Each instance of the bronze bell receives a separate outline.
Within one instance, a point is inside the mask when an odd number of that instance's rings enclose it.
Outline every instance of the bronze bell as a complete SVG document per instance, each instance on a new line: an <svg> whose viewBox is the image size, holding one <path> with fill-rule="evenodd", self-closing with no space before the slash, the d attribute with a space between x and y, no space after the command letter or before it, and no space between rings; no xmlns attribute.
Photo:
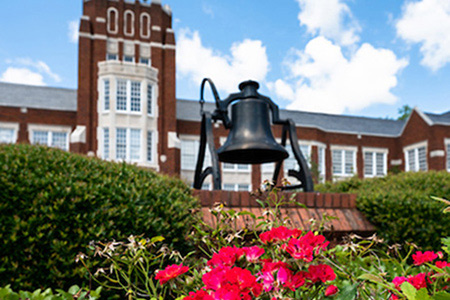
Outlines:
<svg viewBox="0 0 450 300"><path fill-rule="evenodd" d="M270 119L270 111L268 103L262 99L251 96L257 95L256 91L259 86L258 83L252 81L242 82L239 87L243 93L249 96L234 103L231 108L231 126L229 135L224 145L217 150L218 157L221 162L245 164L256 164L281 161L289 156L288 152L280 145L275 140L271 130Z"/></svg>

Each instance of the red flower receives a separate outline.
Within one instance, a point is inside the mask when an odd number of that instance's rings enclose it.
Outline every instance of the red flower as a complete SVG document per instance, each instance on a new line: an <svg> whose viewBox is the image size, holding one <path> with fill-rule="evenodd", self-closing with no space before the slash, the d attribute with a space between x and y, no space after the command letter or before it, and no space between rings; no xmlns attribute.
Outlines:
<svg viewBox="0 0 450 300"><path fill-rule="evenodd" d="M329 265L323 265L313 265L309 266L308 271L309 272L308 277L313 283L315 283L320 280L321 281L325 283L326 281L330 281L335 280L336 276L333 270Z"/></svg>
<svg viewBox="0 0 450 300"><path fill-rule="evenodd" d="M417 251L416 253L412 255L413 261L414 261L414 265L421 265L425 263L430 262L436 259L438 256L437 254L431 251L427 251L423 253L421 251Z"/></svg>
<svg viewBox="0 0 450 300"><path fill-rule="evenodd" d="M427 286L426 274L424 273L420 273L414 276L409 276L407 281L417 289L426 288Z"/></svg>
<svg viewBox="0 0 450 300"><path fill-rule="evenodd" d="M283 245L282 248L290 254L294 258L303 260L310 263L313 259L313 254L317 255L321 250L326 248L329 243L330 242L326 242L325 237L321 235L315 235L311 232L308 232L307 234L297 239L296 238L292 238L287 245Z"/></svg>
<svg viewBox="0 0 450 300"><path fill-rule="evenodd" d="M191 292L190 291L189 296L184 297L183 300L214 300L214 298L208 294L205 290L200 290L196 292Z"/></svg>
<svg viewBox="0 0 450 300"><path fill-rule="evenodd" d="M220 249L218 253L214 253L212 258L207 262L208 266L227 266L231 267L243 254L244 256L244 250L240 248L234 246L232 247L224 247Z"/></svg>
<svg viewBox="0 0 450 300"><path fill-rule="evenodd" d="M292 237L297 237L301 235L302 231L298 229L293 229L291 230L283 226L279 226L281 227L274 228L269 231L260 234L260 238L263 243L277 242L280 241L286 241Z"/></svg>
<svg viewBox="0 0 450 300"><path fill-rule="evenodd" d="M163 270L160 271L156 274L155 279L160 281L161 286L170 280L175 278L182 274L186 273L189 269L189 267L187 266L183 266L182 264L178 265L173 264L173 265L168 266Z"/></svg>
<svg viewBox="0 0 450 300"><path fill-rule="evenodd" d="M330 296L334 295L338 292L338 288L334 285L329 285L331 286L328 286L325 292L325 296Z"/></svg>
<svg viewBox="0 0 450 300"><path fill-rule="evenodd" d="M443 261L436 261L435 264L435 266L441 269L445 268L446 267L450 267L450 263Z"/></svg>

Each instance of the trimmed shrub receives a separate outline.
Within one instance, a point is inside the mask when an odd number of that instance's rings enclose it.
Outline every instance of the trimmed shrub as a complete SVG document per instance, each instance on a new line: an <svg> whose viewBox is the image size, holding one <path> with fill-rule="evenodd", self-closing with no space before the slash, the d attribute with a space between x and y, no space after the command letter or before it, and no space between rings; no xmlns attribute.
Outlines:
<svg viewBox="0 0 450 300"><path fill-rule="evenodd" d="M425 248L434 249L440 249L440 238L447 236L450 231L450 215L441 213L446 204L431 199L429 196L433 196L450 199L450 173L443 171L428 171L430 172L401 173L380 178L364 179L352 178L348 180L334 183L325 183L316 187L317 191L326 192L354 193L358 195L357 202L358 207L372 224L377 227L378 235L386 239L389 244L411 242Z"/></svg>
<svg viewBox="0 0 450 300"><path fill-rule="evenodd" d="M185 238L194 221L191 209L197 207L197 200L191 196L190 190L182 181L123 163L113 163L44 147L25 145L0 145L0 239L2 244L0 248L0 287L9 284L15 289L34 289L49 286L67 289L71 286L80 282L85 274L81 265L75 263L75 257L80 251L84 252L90 241L124 240L130 235L164 236L170 246L186 250L190 248Z"/></svg>

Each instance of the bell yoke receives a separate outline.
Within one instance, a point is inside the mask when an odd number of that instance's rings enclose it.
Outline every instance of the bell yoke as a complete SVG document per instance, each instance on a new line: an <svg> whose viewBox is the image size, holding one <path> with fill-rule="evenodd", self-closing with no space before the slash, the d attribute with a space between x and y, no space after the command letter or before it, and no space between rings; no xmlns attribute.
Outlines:
<svg viewBox="0 0 450 300"><path fill-rule="evenodd" d="M283 162L289 155L285 148L288 132L292 152L298 164L299 170L289 170L288 174L299 180L300 184L282 187L285 189L296 189L301 188L305 191L313 191L313 183L308 165L299 147L294 122L290 119L283 120L279 118L279 108L271 99L258 93L259 84L254 81L246 81L239 84L240 93L231 94L224 101L220 99L214 84L210 79L206 78L202 81L201 87L200 100L202 120L201 125L200 145L194 180L194 189L201 189L203 183L208 174L213 176L213 187L216 191L221 189L221 176L219 166L219 162L246 164L257 164L275 162L276 164L272 180L276 183ZM221 120L224 127L230 131L227 139L223 146L216 151L211 123ZM213 113L203 111L204 97L204 87L208 81L215 99L216 107ZM281 145L277 143L272 133L270 122L270 112L272 117L272 123L276 125L283 125ZM202 170L205 157L206 146L208 146L211 156L212 166ZM228 111L231 104L231 121L228 116Z"/></svg>

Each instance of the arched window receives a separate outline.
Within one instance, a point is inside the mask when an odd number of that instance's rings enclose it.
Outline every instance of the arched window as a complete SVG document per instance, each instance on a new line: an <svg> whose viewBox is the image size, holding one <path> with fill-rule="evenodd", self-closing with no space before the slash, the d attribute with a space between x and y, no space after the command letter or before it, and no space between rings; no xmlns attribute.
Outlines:
<svg viewBox="0 0 450 300"><path fill-rule="evenodd" d="M127 36L133 36L134 34L134 14L132 11L128 10L124 12L124 34Z"/></svg>
<svg viewBox="0 0 450 300"><path fill-rule="evenodd" d="M150 21L150 17L148 13L142 13L140 16L140 34L141 38L149 38L150 36L151 29L150 28L151 23Z"/></svg>
<svg viewBox="0 0 450 300"><path fill-rule="evenodd" d="M110 7L107 11L107 29L108 33L115 34L119 33L118 32L118 12L116 8Z"/></svg>

